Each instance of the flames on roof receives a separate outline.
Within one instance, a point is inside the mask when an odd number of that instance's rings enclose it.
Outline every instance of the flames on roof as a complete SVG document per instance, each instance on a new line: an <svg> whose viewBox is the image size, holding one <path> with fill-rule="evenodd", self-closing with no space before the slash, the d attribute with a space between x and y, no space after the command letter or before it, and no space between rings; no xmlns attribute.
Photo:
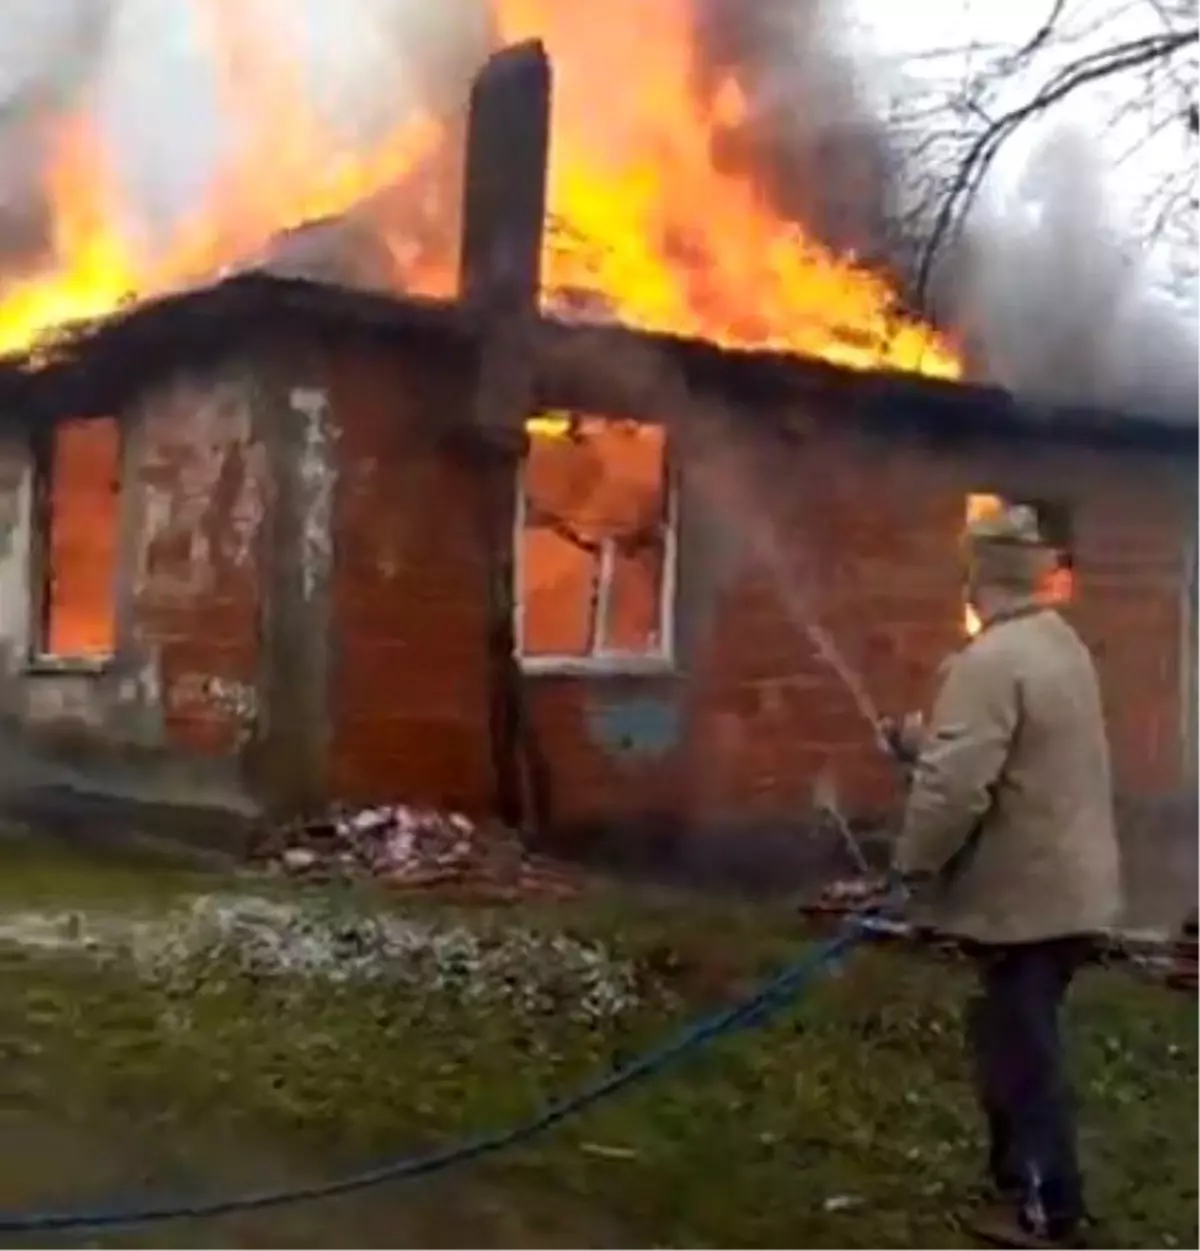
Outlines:
<svg viewBox="0 0 1200 1251"><path fill-rule="evenodd" d="M801 353L862 369L898 369L953 379L963 372L955 349L941 334L907 314L887 277L827 248L804 225L778 216L750 170L723 167L716 155L749 106L733 76L696 88L697 38L687 0L642 4L636 20L584 21L583 8L544 0L491 0L492 24L498 45L539 37L552 60L572 66L555 88L544 279L548 304L585 316L599 305L628 326L704 339L724 345ZM166 248L145 252L131 232L114 159L92 117L69 115L58 126L44 189L53 217L51 253L37 269L0 287L0 351L20 350L46 331L254 263L287 274L408 293L452 297L456 286L462 133L459 116L408 115L370 148L354 150L324 126L295 66L257 30L255 4L213 6L207 33L224 107L246 133ZM631 29L638 31L638 56L622 41ZM621 100L598 110L618 81Z"/></svg>

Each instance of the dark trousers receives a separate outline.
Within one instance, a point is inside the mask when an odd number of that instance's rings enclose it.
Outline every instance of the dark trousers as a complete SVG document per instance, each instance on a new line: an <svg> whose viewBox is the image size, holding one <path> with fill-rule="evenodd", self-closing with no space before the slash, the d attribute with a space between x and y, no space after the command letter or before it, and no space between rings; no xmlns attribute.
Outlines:
<svg viewBox="0 0 1200 1251"><path fill-rule="evenodd" d="M981 992L971 1004L968 1023L979 1100L987 1121L990 1143L989 1165L994 1183L1020 1205L1027 1219L1053 1233L1072 1230L1085 1213L1077 1151L1073 1098L1065 1066L1060 1031L1060 1010L1072 978L1091 953L1090 939L1065 938L1025 944L972 947L980 972Z"/></svg>

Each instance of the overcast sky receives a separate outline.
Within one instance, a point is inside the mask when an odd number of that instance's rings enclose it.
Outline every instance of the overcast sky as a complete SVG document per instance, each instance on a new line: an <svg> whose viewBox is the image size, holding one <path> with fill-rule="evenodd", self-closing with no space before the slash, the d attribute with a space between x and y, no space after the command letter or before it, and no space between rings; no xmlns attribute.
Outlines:
<svg viewBox="0 0 1200 1251"><path fill-rule="evenodd" d="M993 197L1010 193L1032 148L1050 125L1068 124L1092 141L1117 232L1139 238L1160 203L1159 192L1168 179L1194 181L1195 147L1178 121L1179 96L1149 100L1137 77L1127 74L1114 77L1059 104L1047 118L1016 133L998 157L990 190ZM890 62L906 76L948 86L987 65L991 45L1022 46L1041 28L1052 8L1052 0L923 0L919 3L901 3L896 0L852 0L862 26L860 49ZM1153 0L1068 0L1058 26L1060 35L1048 44L1027 73L998 81L994 101L997 112L1020 105L1058 65L1124 39L1133 39L1163 29ZM1194 310L1196 299L1194 226L1182 239L1157 239L1144 256L1154 279L1175 278L1174 286ZM930 51L948 48L948 55L930 58ZM1164 106L1176 110L1171 119L1163 118Z"/></svg>

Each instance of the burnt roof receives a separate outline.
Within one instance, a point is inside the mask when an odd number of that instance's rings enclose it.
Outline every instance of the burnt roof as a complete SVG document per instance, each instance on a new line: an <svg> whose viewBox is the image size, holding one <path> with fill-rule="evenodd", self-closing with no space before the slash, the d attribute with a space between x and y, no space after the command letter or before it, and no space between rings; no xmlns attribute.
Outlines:
<svg viewBox="0 0 1200 1251"><path fill-rule="evenodd" d="M392 340L399 336L422 336L468 344L473 336L471 320L456 304L412 298L402 299L309 280L262 273L241 273L211 284L128 305L101 319L75 323L39 340L29 352L0 357L0 414L36 419L68 414L87 416L115 412L137 391L181 369L203 366L287 332Z"/></svg>
<svg viewBox="0 0 1200 1251"><path fill-rule="evenodd" d="M1196 454L1200 443L1198 426L1150 414L1112 411L1083 406L1039 405L1020 400L1001 387L937 379L910 373L853 370L813 358L775 351L724 349L705 341L617 328L588 329L598 355L608 360L611 373L619 374L625 354L656 347L672 362L694 394L720 399L736 406L778 413L787 405L798 406L807 401L879 427L881 431L906 429L948 441L997 437ZM590 384L587 394L571 395L571 377L548 378L545 393L562 404L604 403ZM552 341L581 333L579 329L546 322L543 333ZM612 391L618 397L623 389L617 382Z"/></svg>
<svg viewBox="0 0 1200 1251"><path fill-rule="evenodd" d="M382 342L418 338L468 348L479 330L475 315L462 303L378 294L304 279L255 271L132 305L96 322L80 323L38 343L32 352L0 358L0 413L34 420L112 412L142 388L180 368L195 368L287 331ZM588 396L570 394L579 381L553 365L557 349L584 335L601 347L607 373L618 376L622 362L650 349L667 360L691 392L740 406L767 409L816 397L837 403L856 418L892 426L902 424L953 438L999 436L1139 447L1197 454L1198 427L1142 413L1114 412L1082 407L1043 407L1020 401L1001 388L933 379L911 374L857 371L782 352L725 349L706 341L612 326L584 328L546 317L540 327L541 345L550 363L541 388L547 398L562 404L604 403L590 379Z"/></svg>

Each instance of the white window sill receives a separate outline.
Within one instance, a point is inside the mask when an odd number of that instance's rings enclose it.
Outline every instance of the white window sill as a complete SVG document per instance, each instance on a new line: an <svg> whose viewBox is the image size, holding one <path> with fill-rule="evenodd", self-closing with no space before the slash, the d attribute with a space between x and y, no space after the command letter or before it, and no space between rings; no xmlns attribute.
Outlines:
<svg viewBox="0 0 1200 1251"><path fill-rule="evenodd" d="M626 676L665 676L676 672L673 657L662 655L599 655L574 657L544 656L523 656L518 658L521 669L526 675L535 676L619 677Z"/></svg>
<svg viewBox="0 0 1200 1251"><path fill-rule="evenodd" d="M60 675L100 675L113 668L116 657L112 654L99 654L88 656L71 656L37 655L31 657L25 662L24 671L29 676Z"/></svg>

